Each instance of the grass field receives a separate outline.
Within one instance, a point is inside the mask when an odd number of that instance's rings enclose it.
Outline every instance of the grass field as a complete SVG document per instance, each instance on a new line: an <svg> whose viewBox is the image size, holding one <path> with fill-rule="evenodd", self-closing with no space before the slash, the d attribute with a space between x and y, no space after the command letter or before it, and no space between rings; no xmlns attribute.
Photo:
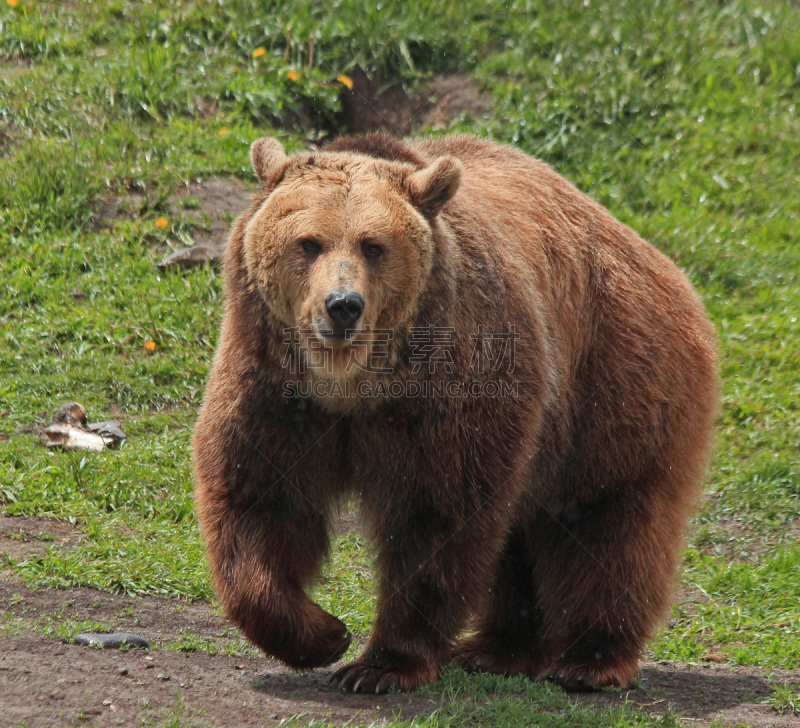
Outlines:
<svg viewBox="0 0 800 728"><path fill-rule="evenodd" d="M368 3L360 0L273 2L3 2L0 17L0 504L7 514L52 516L72 520L86 537L72 550L51 549L40 559L8 560L7 569L33 584L214 600L193 513L189 438L216 340L221 310L221 279L212 267L163 274L154 264L167 248L191 244L190 202L176 212L169 202L176 189L211 175L250 179L248 145L264 133L275 134L292 150L340 130L342 79L359 65L373 76L400 78L409 86L434 74L470 73L495 99L490 116L455 119L452 127L510 142L547 161L679 263L698 288L718 330L722 347L723 408L705 504L693 521L680 594L669 625L650 645L653 659L681 662L717 661L776 669L800 669L800 8L789 3L602 0ZM442 696L443 708L420 726L525 725L623 727L679 724L676 716L651 717L630 708L576 706L560 690L523 681L470 677L453 670L429 691ZM357 635L367 635L372 617L368 550L359 536L341 536L318 596L321 605L342 617ZM56 407L73 399L86 405L92 420L120 418L129 438L121 450L99 454L49 452L20 428L48 423ZM799 686L776 685L774 705L797 709ZM133 213L103 219L102 210L110 199L137 200Z"/></svg>

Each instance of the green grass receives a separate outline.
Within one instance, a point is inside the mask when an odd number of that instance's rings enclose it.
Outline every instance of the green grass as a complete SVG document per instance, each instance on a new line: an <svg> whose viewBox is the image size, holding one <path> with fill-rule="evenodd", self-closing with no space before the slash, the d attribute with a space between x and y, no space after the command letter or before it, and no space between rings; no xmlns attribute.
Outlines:
<svg viewBox="0 0 800 728"><path fill-rule="evenodd" d="M357 68L412 84L432 73L472 72L496 101L491 117L458 120L453 127L510 142L546 160L678 262L700 290L719 332L722 348L723 399L716 455L687 551L682 586L686 597L650 648L655 658L694 663L713 651L733 664L800 668L800 457L800 9L788 3L595 0L436 3L300 2L66 3L20 1L15 9L0 3L0 405L0 495L5 512L70 518L85 535L78 547L9 566L29 581L50 586L85 585L112 591L214 599L193 514L189 437L216 339L221 309L221 279L212 268L163 275L154 265L166 246L180 246L192 236L187 217L169 213L168 199L184 182L216 174L251 179L247 148L261 133L275 133L292 149L336 131L343 85L336 78ZM451 670L433 690L445 707L418 725L674 725L676 717L649 718L631 708L612 710L577 707L552 688L511 680L469 677ZM316 598L364 637L374 615L367 547L359 537L340 537ZM94 421L119 416L129 437L122 449L97 455L47 452L20 427L47 423L60 403L82 401ZM96 221L105 201L136 193L137 212L104 226ZM776 689L775 706L796 706L796 693ZM215 649L186 634L177 648ZM167 228L154 224L169 214Z"/></svg>
<svg viewBox="0 0 800 728"><path fill-rule="evenodd" d="M683 724L677 715L666 709L663 714L646 715L626 705L601 710L577 703L569 698L562 690L549 684L533 683L523 677L505 678L486 675L467 676L463 671L449 668L444 671L441 681L434 686L422 689L420 693L441 699L443 707L428 715L424 715L409 721L388 715L385 725L389 728L470 728L476 726L500 726L511 728L558 728L578 726L582 728L677 728ZM290 726L333 726L328 722L309 722L300 717L286 722Z"/></svg>
<svg viewBox="0 0 800 728"><path fill-rule="evenodd" d="M780 684L773 684L774 695L769 698L768 702L775 711L782 715L786 713L792 713L796 714L800 713L800 690L795 686L790 685L787 680Z"/></svg>

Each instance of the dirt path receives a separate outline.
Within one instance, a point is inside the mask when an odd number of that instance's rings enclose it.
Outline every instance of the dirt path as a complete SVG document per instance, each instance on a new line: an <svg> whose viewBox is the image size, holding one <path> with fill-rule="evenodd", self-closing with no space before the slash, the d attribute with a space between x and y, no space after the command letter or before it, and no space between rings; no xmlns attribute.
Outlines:
<svg viewBox="0 0 800 728"><path fill-rule="evenodd" d="M27 721L28 726L87 725L137 725L144 719L157 724L178 712L185 725L241 726L274 725L294 715L343 723L357 716L366 723L397 712L407 717L436 710L439 701L412 695L369 697L346 695L327 684L329 671L296 674L261 656L233 656L195 651L184 652L168 645L198 639L221 653L239 645L238 638L210 606L152 597L132 598L85 589L31 591L20 581L8 580L0 585L0 618L10 636L0 639L0 727L5 728ZM152 642L152 650L105 650L68 644L41 631L67 620L99 622L142 635Z"/></svg>
<svg viewBox="0 0 800 728"><path fill-rule="evenodd" d="M439 699L414 695L358 696L343 694L328 684L329 670L296 674L246 648L235 631L208 605L151 597L133 598L86 589L31 590L5 570L0 577L0 728L88 725L106 726L150 724L158 725L178 715L182 726L269 726L293 716L342 723L366 724L399 715L406 719L430 714L439 707ZM708 726L716 718L720 725L752 725L761 728L800 728L800 716L780 715L759 701L772 693L766 671L758 669L645 663L640 690L575 696L576 700L605 704L628 702L648 712L663 713L669 706L682 713L688 725ZM45 519L1 517L0 522L0 551L15 559L36 555L54 544L67 548L79 537L64 523ZM151 650L105 650L66 644L55 631L70 620L95 622L142 635L151 641ZM774 672L773 679L800 680L800 671ZM219 654L178 649L202 644Z"/></svg>

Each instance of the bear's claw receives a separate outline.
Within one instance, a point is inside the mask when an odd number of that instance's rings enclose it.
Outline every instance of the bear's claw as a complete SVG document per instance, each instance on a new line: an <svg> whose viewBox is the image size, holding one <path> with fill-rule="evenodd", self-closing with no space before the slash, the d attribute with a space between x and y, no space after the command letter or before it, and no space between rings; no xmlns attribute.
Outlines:
<svg viewBox="0 0 800 728"><path fill-rule="evenodd" d="M332 682L345 691L356 693L379 693L388 691L395 681L395 675L391 672L385 672L385 668L377 668L362 664L356 663L347 665L336 672L331 678Z"/></svg>
<svg viewBox="0 0 800 728"><path fill-rule="evenodd" d="M630 661L593 666L577 663L560 663L552 666L538 675L537 679L552 682L560 686L567 692L591 692L600 690L606 687L629 687L636 673L637 663L634 659Z"/></svg>
<svg viewBox="0 0 800 728"><path fill-rule="evenodd" d="M358 661L344 666L335 672L331 678L331 682L346 692L369 694L379 694L384 693L393 688L404 691L413 690L423 685L435 682L438 678L438 670L431 666L423 663L413 667L402 668L389 664L378 664L362 661Z"/></svg>

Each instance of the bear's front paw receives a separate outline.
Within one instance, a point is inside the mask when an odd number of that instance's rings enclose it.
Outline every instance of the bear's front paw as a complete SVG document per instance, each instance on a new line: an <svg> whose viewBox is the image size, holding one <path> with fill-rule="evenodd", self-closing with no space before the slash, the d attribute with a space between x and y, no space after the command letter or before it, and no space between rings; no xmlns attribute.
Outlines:
<svg viewBox="0 0 800 728"><path fill-rule="evenodd" d="M352 635L345 624L337 618L319 609L315 622L307 623L308 635L301 643L294 644L281 654L275 651L274 655L295 669L308 669L327 666L339 660L349 647L352 640Z"/></svg>
<svg viewBox="0 0 800 728"><path fill-rule="evenodd" d="M429 663L420 658L399 657L395 660L383 658L362 656L360 660L346 665L331 676L331 681L340 688L348 692L378 694L387 692L391 688L403 691L411 691L423 685L437 682L439 675L438 666Z"/></svg>

